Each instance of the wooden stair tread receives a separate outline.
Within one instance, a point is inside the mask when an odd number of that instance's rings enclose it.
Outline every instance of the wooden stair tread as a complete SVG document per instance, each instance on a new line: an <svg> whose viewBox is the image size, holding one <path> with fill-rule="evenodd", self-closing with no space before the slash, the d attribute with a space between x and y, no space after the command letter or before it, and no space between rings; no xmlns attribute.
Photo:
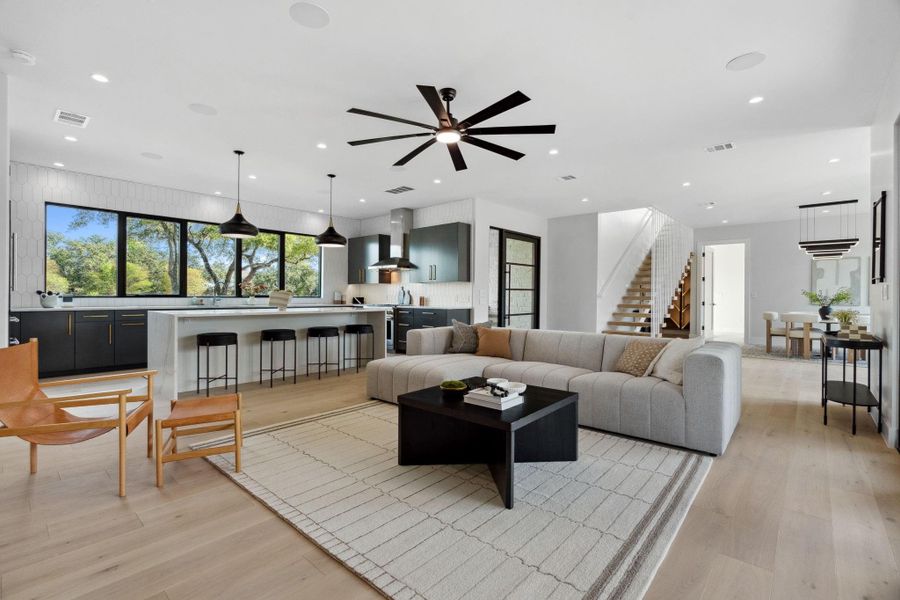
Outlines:
<svg viewBox="0 0 900 600"><path fill-rule="evenodd" d="M647 327L651 324L648 322L622 321L607 321L608 326L635 327L642 328Z"/></svg>
<svg viewBox="0 0 900 600"><path fill-rule="evenodd" d="M627 317L647 319L651 318L650 313L634 312L615 312L611 314L614 317Z"/></svg>
<svg viewBox="0 0 900 600"><path fill-rule="evenodd" d="M649 332L622 331L616 330L603 330L602 333L607 334L626 335L646 337L650 336Z"/></svg>

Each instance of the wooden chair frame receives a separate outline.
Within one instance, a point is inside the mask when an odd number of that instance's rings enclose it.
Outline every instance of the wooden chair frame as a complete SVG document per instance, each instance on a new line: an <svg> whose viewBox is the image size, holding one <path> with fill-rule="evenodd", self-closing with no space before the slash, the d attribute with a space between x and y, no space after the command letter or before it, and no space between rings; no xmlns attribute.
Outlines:
<svg viewBox="0 0 900 600"><path fill-rule="evenodd" d="M131 388L54 397L35 398L23 401L0 402L0 409L29 407L38 404L52 404L61 409L76 407L106 405L117 405L117 415L111 418L81 419L72 422L50 423L12 427L0 424L0 437L19 437L32 435L60 433L90 429L116 429L118 434L118 464L119 496L124 497L126 493L126 437L143 422L147 419L147 456L152 458L153 440L153 431L150 425L153 421L153 377L158 373L152 370L102 375L38 383L36 370L38 350L38 339L31 339L28 344L32 346L34 370L33 377L37 389L121 380L142 377L147 380L147 394L133 397ZM35 475L38 466L37 443L30 442L30 472ZM139 406L129 414L126 407L129 402L140 402Z"/></svg>
<svg viewBox="0 0 900 600"><path fill-rule="evenodd" d="M164 487L164 478L163 467L165 463L234 452L235 458L235 472L241 472L241 448L243 444L243 433L241 417L242 397L240 393L236 393L236 410L195 416L186 418L174 418L159 419L155 421L156 441L156 486ZM234 438L233 444L178 452L178 438L226 430L232 430ZM200 405L207 401L221 397L197 398L182 400L171 400L172 411L179 404L196 403ZM163 441L164 429L170 429L169 437Z"/></svg>

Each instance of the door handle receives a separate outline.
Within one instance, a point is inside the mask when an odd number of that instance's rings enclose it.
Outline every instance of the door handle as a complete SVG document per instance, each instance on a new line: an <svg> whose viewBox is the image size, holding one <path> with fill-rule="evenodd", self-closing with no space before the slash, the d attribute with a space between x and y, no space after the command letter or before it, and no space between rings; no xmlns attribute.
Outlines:
<svg viewBox="0 0 900 600"><path fill-rule="evenodd" d="M433 270L434 274L433 279L435 282L437 279L437 265L433 265Z"/></svg>
<svg viewBox="0 0 900 600"><path fill-rule="evenodd" d="M18 254L18 233L12 233L10 239L10 259L9 263L10 267L10 283L9 287L10 291L16 291L17 268Z"/></svg>
<svg viewBox="0 0 900 600"><path fill-rule="evenodd" d="M141 327L145 326L145 323L141 322L139 323L121 323L120 326L123 327Z"/></svg>
<svg viewBox="0 0 900 600"><path fill-rule="evenodd" d="M143 317L146 315L142 313L135 313L133 314L124 314L121 316L126 317Z"/></svg>
<svg viewBox="0 0 900 600"><path fill-rule="evenodd" d="M100 315L84 315L84 318L108 318L108 316L107 314L104 314Z"/></svg>
<svg viewBox="0 0 900 600"><path fill-rule="evenodd" d="M67 316L67 335L70 336L72 335L72 320L73 316L71 312Z"/></svg>
<svg viewBox="0 0 900 600"><path fill-rule="evenodd" d="M108 324L108 344L112 346L113 341L112 332L112 323Z"/></svg>

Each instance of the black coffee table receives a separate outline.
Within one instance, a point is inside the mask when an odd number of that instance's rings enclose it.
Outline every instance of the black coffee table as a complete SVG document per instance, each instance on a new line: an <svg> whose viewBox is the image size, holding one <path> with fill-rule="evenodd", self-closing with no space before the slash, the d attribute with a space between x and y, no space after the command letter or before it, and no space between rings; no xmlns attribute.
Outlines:
<svg viewBox="0 0 900 600"><path fill-rule="evenodd" d="M506 508L513 508L514 463L519 462L577 461L577 393L530 386L523 396L524 404L502 411L468 404L460 400L445 400L438 386L399 395L399 465L459 464L487 463ZM483 378L464 380L473 388L483 385Z"/></svg>

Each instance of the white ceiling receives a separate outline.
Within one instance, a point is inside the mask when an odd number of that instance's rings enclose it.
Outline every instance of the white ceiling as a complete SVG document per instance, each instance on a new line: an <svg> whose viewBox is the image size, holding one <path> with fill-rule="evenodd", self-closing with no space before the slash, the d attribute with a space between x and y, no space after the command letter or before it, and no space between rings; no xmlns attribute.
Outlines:
<svg viewBox="0 0 900 600"><path fill-rule="evenodd" d="M207 193L235 194L233 148L246 150L245 168L242 195L250 200L308 210L327 207L327 172L337 173L335 213L356 219L381 214L396 206L418 207L468 197L484 198L550 216L654 205L695 226L794 218L797 203L868 197L868 129L882 89L900 47L900 3L895 0L829 0L536 2L532 0L425 2L418 0L317 0L332 16L326 29L303 28L288 17L292 0L253 2L246 0L43 0L39 2L0 0L0 45L28 50L38 58L32 68L0 56L0 69L11 75L12 159L48 165L59 160L69 169ZM455 173L445 149L434 145L399 172L388 167L422 141L415 139L351 148L346 140L413 132L415 128L345 113L357 107L427 122L435 120L414 85L455 86L454 115L463 118L519 88L533 100L483 125L557 123L554 136L497 136L489 139L528 154L517 162L464 145L469 170ZM764 52L768 60L750 71L732 72L723 68L728 59L750 51ZM92 116L86 131L51 121L57 107ZM187 109L192 102L216 106L218 116L203 116ZM705 146L734 141L735 150L709 155ZM402 184L416 189L399 197L382 191ZM109 76L108 85L90 80L95 71ZM556 177L574 173L578 180L562 183ZM160 153L162 160L144 159L142 152ZM758 94L766 101L752 106L747 101ZM77 135L78 143L64 142L63 135Z"/></svg>

